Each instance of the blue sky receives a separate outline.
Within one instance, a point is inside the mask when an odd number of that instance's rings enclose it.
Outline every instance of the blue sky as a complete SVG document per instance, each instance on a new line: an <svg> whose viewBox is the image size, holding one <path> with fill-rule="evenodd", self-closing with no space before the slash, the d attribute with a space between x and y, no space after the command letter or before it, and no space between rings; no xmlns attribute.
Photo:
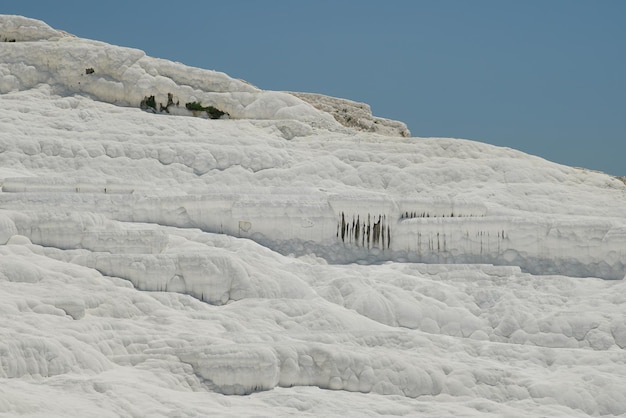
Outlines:
<svg viewBox="0 0 626 418"><path fill-rule="evenodd" d="M142 49L150 55L181 62L193 66L222 71L266 89L315 92L369 103L375 115L405 121L414 135L465 138L518 149L557 162L626 176L626 0L523 0L391 0L387 2L363 0L237 0L176 2L172 1L41 1L19 0L0 6L0 13L18 14L43 20L53 27L87 38Z"/></svg>

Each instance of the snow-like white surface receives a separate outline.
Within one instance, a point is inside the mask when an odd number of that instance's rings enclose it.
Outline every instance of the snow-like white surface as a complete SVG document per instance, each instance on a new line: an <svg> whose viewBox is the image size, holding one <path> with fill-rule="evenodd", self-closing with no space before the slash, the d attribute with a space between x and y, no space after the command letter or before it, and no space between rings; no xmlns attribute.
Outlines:
<svg viewBox="0 0 626 418"><path fill-rule="evenodd" d="M219 73L146 57L143 52L68 36L36 20L0 15L0 41L0 61L0 415L15 416L376 416L574 416L626 415L626 218L626 184L605 174L557 165L516 151L463 140L404 138L354 131L338 124L333 117L286 93L264 91ZM169 92L181 103L196 100L228 111L230 119L195 118L183 107L157 114L139 110L139 102L148 94L165 104Z"/></svg>

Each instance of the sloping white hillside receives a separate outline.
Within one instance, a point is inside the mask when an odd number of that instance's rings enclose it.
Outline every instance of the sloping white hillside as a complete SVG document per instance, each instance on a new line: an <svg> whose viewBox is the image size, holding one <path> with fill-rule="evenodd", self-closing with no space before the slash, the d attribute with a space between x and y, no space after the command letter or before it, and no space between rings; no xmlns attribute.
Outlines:
<svg viewBox="0 0 626 418"><path fill-rule="evenodd" d="M403 125L389 122L389 136L343 126L330 114L340 101L312 96L319 109L289 93L264 91L221 73L148 57L142 52L69 36L38 21L14 16L0 18L0 74L0 414L11 416L376 416L593 416L626 414L626 283L625 183L604 174L558 165L516 151L464 140L394 136ZM218 120L186 103L218 109L229 114Z"/></svg>
<svg viewBox="0 0 626 418"><path fill-rule="evenodd" d="M155 103L153 107L157 112L166 106L169 113L192 115L183 104L197 102L204 106L214 106L236 118L261 119L296 119L327 127L334 127L338 125L328 114L324 114L291 95L284 93L263 91L242 81L231 78L224 73L187 67L182 64L149 57L139 50L108 45L100 42L73 37L50 28L42 22L22 18L2 17L0 38L13 43L2 50L2 69L0 81L0 93L30 89L43 84L49 85L54 93L65 96L75 94L88 96L96 100L119 105L139 107L143 99L153 96ZM169 94L174 105L168 106Z"/></svg>

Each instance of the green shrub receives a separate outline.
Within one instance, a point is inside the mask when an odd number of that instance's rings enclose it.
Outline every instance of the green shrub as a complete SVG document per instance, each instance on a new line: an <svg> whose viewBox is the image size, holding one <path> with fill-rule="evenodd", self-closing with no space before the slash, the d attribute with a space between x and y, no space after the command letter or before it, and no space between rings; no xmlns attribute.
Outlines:
<svg viewBox="0 0 626 418"><path fill-rule="evenodd" d="M208 106L206 109L206 111L211 119L218 119L222 117L222 116L226 114L226 112L224 112L212 106Z"/></svg>
<svg viewBox="0 0 626 418"><path fill-rule="evenodd" d="M218 119L225 115L229 114L211 106L203 106L198 102L188 102L185 106L188 110L193 112L196 117L199 112L206 112L210 119ZM139 103L142 110L151 111L157 114L157 106L155 96L151 95L152 96L145 96L143 100ZM168 99L166 107L161 103L159 103L159 112L164 112L169 113L169 107L173 105L178 106L178 102L174 103L172 93L168 93Z"/></svg>
<svg viewBox="0 0 626 418"><path fill-rule="evenodd" d="M212 106L208 106L204 107L198 102L189 102L185 105L188 110L195 112L206 112L211 119L220 119L223 115L227 115L227 113L220 110Z"/></svg>
<svg viewBox="0 0 626 418"><path fill-rule="evenodd" d="M188 110L193 111L203 111L206 109L198 102L189 102L185 105Z"/></svg>

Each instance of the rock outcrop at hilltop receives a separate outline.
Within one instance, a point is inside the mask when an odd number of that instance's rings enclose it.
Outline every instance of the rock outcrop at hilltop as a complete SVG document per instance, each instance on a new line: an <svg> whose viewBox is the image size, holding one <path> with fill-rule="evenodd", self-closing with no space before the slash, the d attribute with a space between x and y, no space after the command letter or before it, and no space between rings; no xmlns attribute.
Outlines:
<svg viewBox="0 0 626 418"><path fill-rule="evenodd" d="M330 114L340 123L344 126L363 131L378 133L384 135L391 136L410 137L411 133L405 123L398 121L373 116L371 108L368 104L352 101L347 99L339 98L313 93L291 92L290 93L312 105L316 108Z"/></svg>
<svg viewBox="0 0 626 418"><path fill-rule="evenodd" d="M54 29L42 21L21 16L0 15L0 41L9 42L22 42L45 41L55 41L65 37L76 37L63 31Z"/></svg>

